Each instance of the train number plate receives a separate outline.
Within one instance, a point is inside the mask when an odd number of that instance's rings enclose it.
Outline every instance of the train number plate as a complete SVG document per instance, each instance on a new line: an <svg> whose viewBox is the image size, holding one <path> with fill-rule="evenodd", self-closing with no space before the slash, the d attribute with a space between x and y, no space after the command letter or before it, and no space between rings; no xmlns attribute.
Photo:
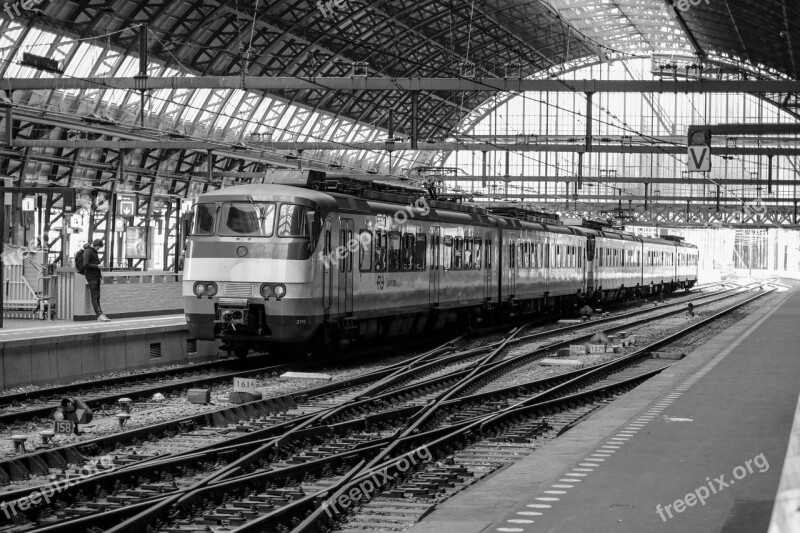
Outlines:
<svg viewBox="0 0 800 533"><path fill-rule="evenodd" d="M56 422L55 420L53 430L55 434L72 434L74 430L73 426L73 422L69 420L61 420Z"/></svg>
<svg viewBox="0 0 800 533"><path fill-rule="evenodd" d="M257 379L247 378L234 377L233 388L234 392L257 392Z"/></svg>

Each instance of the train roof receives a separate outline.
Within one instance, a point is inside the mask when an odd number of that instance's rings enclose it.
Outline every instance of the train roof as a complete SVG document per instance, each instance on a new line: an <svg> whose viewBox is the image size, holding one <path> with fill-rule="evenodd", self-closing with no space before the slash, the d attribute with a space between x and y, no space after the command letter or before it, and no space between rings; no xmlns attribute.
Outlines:
<svg viewBox="0 0 800 533"><path fill-rule="evenodd" d="M286 185L270 184L249 184L226 187L202 194L198 198L199 202L208 201L236 201L248 196L252 197L254 201L264 201L273 200L297 202L304 199L316 204L324 211L332 211L336 209L337 203L331 195L323 192Z"/></svg>

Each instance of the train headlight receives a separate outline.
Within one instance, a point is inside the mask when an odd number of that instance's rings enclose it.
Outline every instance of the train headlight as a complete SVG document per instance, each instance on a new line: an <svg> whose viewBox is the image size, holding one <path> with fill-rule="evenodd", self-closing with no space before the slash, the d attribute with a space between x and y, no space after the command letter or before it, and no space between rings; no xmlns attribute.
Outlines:
<svg viewBox="0 0 800 533"><path fill-rule="evenodd" d="M273 289L271 285L266 283L265 283L260 286L260 293L264 298L268 298L275 295L274 294Z"/></svg>
<svg viewBox="0 0 800 533"><path fill-rule="evenodd" d="M217 284L214 282L210 282L205 285L205 289L208 296L211 297L215 296L217 294L218 290Z"/></svg>
<svg viewBox="0 0 800 533"><path fill-rule="evenodd" d="M284 285L279 284L274 287L274 292L277 298L282 298L286 293L286 289Z"/></svg>
<svg viewBox="0 0 800 533"><path fill-rule="evenodd" d="M204 295L206 291L206 287L204 283L202 282L196 282L193 287L193 291L196 296L202 296Z"/></svg>

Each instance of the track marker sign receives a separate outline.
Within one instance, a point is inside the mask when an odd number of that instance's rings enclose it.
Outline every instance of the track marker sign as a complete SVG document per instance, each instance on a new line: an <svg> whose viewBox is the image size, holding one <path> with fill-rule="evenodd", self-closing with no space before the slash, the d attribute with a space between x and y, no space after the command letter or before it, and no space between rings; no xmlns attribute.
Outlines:
<svg viewBox="0 0 800 533"><path fill-rule="evenodd" d="M234 377L234 392L257 392L257 379L247 378Z"/></svg>
<svg viewBox="0 0 800 533"><path fill-rule="evenodd" d="M711 155L709 146L688 146L688 170L691 172L711 172Z"/></svg>

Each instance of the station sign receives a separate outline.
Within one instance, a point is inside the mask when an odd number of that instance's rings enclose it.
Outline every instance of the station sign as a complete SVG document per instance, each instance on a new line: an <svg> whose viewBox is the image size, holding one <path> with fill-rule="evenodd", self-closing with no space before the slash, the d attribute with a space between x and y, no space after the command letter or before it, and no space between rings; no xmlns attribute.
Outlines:
<svg viewBox="0 0 800 533"><path fill-rule="evenodd" d="M117 215L123 217L131 217L135 216L136 212L136 200L135 196L125 196L119 195L117 201Z"/></svg>
<svg viewBox="0 0 800 533"><path fill-rule="evenodd" d="M24 197L22 200L22 211L35 211L36 199L35 197Z"/></svg>
<svg viewBox="0 0 800 533"><path fill-rule="evenodd" d="M688 146L688 168L689 172L711 172L711 148L708 146Z"/></svg>

